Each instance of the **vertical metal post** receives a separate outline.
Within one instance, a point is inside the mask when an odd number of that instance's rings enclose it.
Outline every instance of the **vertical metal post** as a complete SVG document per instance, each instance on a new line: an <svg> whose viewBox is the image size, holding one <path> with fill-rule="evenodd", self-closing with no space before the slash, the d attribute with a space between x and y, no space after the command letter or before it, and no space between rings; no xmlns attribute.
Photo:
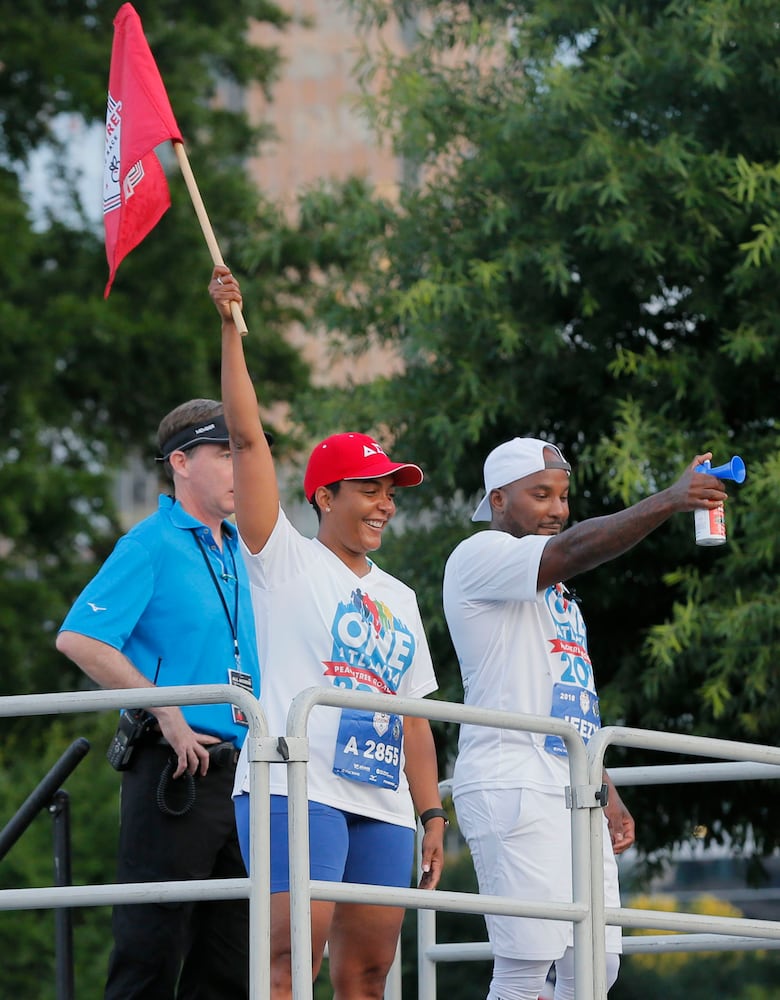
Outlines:
<svg viewBox="0 0 780 1000"><path fill-rule="evenodd" d="M577 1000L602 1000L594 986L593 949L593 916L590 905L591 900L592 864L590 846L590 808L577 801L578 788L587 787L588 765L584 744L575 729L573 736L563 736L568 753L571 785L572 873L572 902L587 904L586 916L573 924L574 972L577 991Z"/></svg>
<svg viewBox="0 0 780 1000"><path fill-rule="evenodd" d="M306 760L295 759L287 764L290 877L290 908L292 979L292 992L294 1000L312 1000L313 995L312 972L311 895L311 881L309 859L308 794Z"/></svg>
<svg viewBox="0 0 780 1000"><path fill-rule="evenodd" d="M54 873L54 885L58 887L72 885L69 794L60 788L53 796L49 808L53 821ZM56 973L56 1000L74 1000L73 940L71 911L69 907L56 907L55 912L55 951Z"/></svg>
<svg viewBox="0 0 780 1000"><path fill-rule="evenodd" d="M606 928L604 880L602 876L604 861L604 817L603 808L591 810L588 817L590 825L590 836L591 868L593 875L591 882L591 910L593 926L593 989L594 1000L607 1000L606 961Z"/></svg>
<svg viewBox="0 0 780 1000"><path fill-rule="evenodd" d="M402 973L401 950L401 940L399 935L399 940L396 949L395 956L387 977L383 996L383 1000L402 1000Z"/></svg>
<svg viewBox="0 0 780 1000"><path fill-rule="evenodd" d="M250 797L249 890L250 932L250 979L249 1000L269 1000L271 994L270 899L270 828L269 813L270 791L270 766L266 743L266 726L264 717L251 714L250 719L251 731L247 739L247 749L249 764Z"/></svg>
<svg viewBox="0 0 780 1000"><path fill-rule="evenodd" d="M435 910L419 909L416 911L417 925L417 953L418 998L435 997L437 988L437 963L428 958L427 951L428 947L436 943L436 925L437 915ZM421 873L423 828L418 820L416 853L417 857L417 872ZM441 796L445 798L445 790L441 786L445 783L440 783L439 788Z"/></svg>

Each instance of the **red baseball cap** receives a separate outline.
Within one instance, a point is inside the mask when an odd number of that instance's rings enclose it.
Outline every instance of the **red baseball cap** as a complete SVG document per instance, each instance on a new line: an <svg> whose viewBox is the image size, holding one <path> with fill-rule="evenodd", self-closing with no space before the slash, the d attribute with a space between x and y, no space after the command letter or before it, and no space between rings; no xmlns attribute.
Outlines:
<svg viewBox="0 0 780 1000"><path fill-rule="evenodd" d="M393 474L396 486L404 487L418 486L423 480L423 472L416 464L392 462L378 442L369 436L361 433L340 433L328 437L315 446L310 456L304 478L304 490L307 500L312 501L316 488L343 480L374 479Z"/></svg>

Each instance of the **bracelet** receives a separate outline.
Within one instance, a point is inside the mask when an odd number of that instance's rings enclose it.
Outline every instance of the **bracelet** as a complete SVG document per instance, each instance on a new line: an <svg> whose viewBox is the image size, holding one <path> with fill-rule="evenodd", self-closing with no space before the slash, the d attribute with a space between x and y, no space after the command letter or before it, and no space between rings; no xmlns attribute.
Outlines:
<svg viewBox="0 0 780 1000"><path fill-rule="evenodd" d="M435 818L442 818L445 822L445 827L449 825L449 820L447 812L441 808L431 808L422 812L419 817L421 825L425 827L429 820Z"/></svg>

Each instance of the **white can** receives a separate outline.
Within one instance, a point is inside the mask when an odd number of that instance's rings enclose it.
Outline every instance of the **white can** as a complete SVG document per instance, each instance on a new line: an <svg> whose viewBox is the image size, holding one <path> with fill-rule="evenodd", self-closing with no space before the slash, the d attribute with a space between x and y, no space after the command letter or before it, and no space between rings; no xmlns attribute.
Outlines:
<svg viewBox="0 0 780 1000"><path fill-rule="evenodd" d="M695 536L696 544L703 546L712 546L726 543L725 506L721 503L713 509L697 509L694 516L695 522Z"/></svg>

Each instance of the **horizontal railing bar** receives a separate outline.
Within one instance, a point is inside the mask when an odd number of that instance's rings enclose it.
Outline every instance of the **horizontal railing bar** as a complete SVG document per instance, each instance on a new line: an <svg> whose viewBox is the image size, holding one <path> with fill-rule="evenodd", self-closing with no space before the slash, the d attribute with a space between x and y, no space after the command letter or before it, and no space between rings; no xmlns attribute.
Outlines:
<svg viewBox="0 0 780 1000"><path fill-rule="evenodd" d="M780 747L717 738L623 727L608 726L596 731L588 742L587 750L589 759L599 764L610 745L717 759L760 763L780 766Z"/></svg>
<svg viewBox="0 0 780 1000"><path fill-rule="evenodd" d="M622 937L623 954L688 952L692 953L710 951L722 952L729 951L780 950L780 939L772 939L738 936L692 933L688 934L644 935L630 935Z"/></svg>
<svg viewBox="0 0 780 1000"><path fill-rule="evenodd" d="M780 778L780 765L752 762L736 761L733 762L613 767L609 767L609 774L616 786L658 785L665 784L743 781L744 780L768 780Z"/></svg>
<svg viewBox="0 0 780 1000"><path fill-rule="evenodd" d="M0 890L0 910L25 910L82 906L144 903L165 901L218 900L248 898L250 882L248 878L234 878L138 883L115 883L84 886L40 887Z"/></svg>
<svg viewBox="0 0 780 1000"><path fill-rule="evenodd" d="M539 903L513 900L503 897L438 890L434 891L347 883L336 883L311 880L311 899L341 902L352 902L359 901L377 905L400 906L431 910L482 914L486 913L516 916L527 916L577 922L585 917L588 909L586 905L562 902Z"/></svg>
<svg viewBox="0 0 780 1000"><path fill-rule="evenodd" d="M751 919L742 917L736 918L702 914L682 913L670 913L647 909L605 908L606 921L608 925L617 925L624 927L679 931L696 931L717 934L732 934L736 936L765 938L780 937L780 922Z"/></svg>
<svg viewBox="0 0 780 1000"><path fill-rule="evenodd" d="M158 687L100 690L7 696L0 697L0 717L26 717L42 715L55 715L82 712L93 712L124 708L155 707L171 705L196 705L212 703L230 703L248 709L252 718L257 714L258 702L253 693L236 685L221 684L216 685Z"/></svg>
<svg viewBox="0 0 780 1000"><path fill-rule="evenodd" d="M708 951L722 952L731 951L780 950L780 940L769 940L750 937L690 933L692 934L630 935L622 938L622 954L663 953L673 953L677 952L694 953ZM440 943L429 946L425 951L425 958L438 963L452 963L464 961L492 961L493 955L489 941L479 942L462 942Z"/></svg>

